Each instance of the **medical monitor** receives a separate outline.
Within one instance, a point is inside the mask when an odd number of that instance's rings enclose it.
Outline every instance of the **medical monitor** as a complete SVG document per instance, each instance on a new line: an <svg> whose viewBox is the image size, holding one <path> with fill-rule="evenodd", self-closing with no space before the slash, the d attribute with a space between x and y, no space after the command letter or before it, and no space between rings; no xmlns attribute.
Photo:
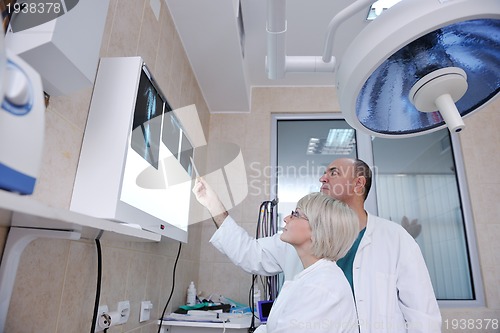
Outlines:
<svg viewBox="0 0 500 333"><path fill-rule="evenodd" d="M274 301L258 301L258 307L259 319L261 323L266 323L270 313Z"/></svg>
<svg viewBox="0 0 500 333"><path fill-rule="evenodd" d="M142 228L181 241L187 241L187 231L189 216L192 183L191 160L194 156L194 150L189 138L153 77L140 57L101 58L96 79L72 197L71 209L85 214L131 224L138 225Z"/></svg>

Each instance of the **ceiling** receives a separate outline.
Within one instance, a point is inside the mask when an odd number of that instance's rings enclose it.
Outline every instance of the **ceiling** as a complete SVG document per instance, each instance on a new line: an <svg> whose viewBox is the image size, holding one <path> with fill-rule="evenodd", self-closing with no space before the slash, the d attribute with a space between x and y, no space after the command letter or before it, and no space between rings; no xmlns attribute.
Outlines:
<svg viewBox="0 0 500 333"><path fill-rule="evenodd" d="M271 80L266 77L265 60L267 45L266 21L267 17L267 0L242 0L220 1L196 0L165 0L168 6L192 67L208 106L210 112L250 112L250 92L252 87L287 86L334 86L334 73L287 73L285 79ZM286 36L286 54L290 56L322 56L328 24L334 15L350 4L353 0L286 0L287 31ZM341 24L335 39L333 53L339 60L342 52L357 33L369 23L365 20L368 8ZM241 17L243 29L239 28L238 22ZM238 10L241 3L241 16Z"/></svg>

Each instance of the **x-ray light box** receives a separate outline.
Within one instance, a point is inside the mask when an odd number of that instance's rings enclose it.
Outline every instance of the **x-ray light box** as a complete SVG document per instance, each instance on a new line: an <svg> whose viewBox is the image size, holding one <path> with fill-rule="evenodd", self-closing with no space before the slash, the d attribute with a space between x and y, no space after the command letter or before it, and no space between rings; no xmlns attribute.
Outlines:
<svg viewBox="0 0 500 333"><path fill-rule="evenodd" d="M192 161L194 150L188 135L183 129L163 94L140 57L101 58L94 89L72 197L71 210L98 217L136 225L145 229L186 243L192 183Z"/></svg>

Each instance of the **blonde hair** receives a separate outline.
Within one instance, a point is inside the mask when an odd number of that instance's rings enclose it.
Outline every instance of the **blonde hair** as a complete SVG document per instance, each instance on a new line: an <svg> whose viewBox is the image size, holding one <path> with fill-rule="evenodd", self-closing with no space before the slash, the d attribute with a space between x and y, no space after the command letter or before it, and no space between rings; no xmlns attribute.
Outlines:
<svg viewBox="0 0 500 333"><path fill-rule="evenodd" d="M359 230L359 224L357 215L348 205L343 202L321 193L312 193L301 198L297 204L297 208L307 217L312 231L312 254L318 258L324 258L335 261L345 256L357 237Z"/></svg>

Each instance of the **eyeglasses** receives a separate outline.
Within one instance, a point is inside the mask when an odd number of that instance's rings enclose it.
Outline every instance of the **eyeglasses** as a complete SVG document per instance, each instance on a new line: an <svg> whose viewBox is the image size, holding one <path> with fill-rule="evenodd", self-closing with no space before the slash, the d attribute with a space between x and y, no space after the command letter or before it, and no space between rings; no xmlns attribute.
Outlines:
<svg viewBox="0 0 500 333"><path fill-rule="evenodd" d="M289 214L294 218L300 218L304 219L308 221L308 219L305 215L301 215L297 210L291 210L293 211Z"/></svg>

